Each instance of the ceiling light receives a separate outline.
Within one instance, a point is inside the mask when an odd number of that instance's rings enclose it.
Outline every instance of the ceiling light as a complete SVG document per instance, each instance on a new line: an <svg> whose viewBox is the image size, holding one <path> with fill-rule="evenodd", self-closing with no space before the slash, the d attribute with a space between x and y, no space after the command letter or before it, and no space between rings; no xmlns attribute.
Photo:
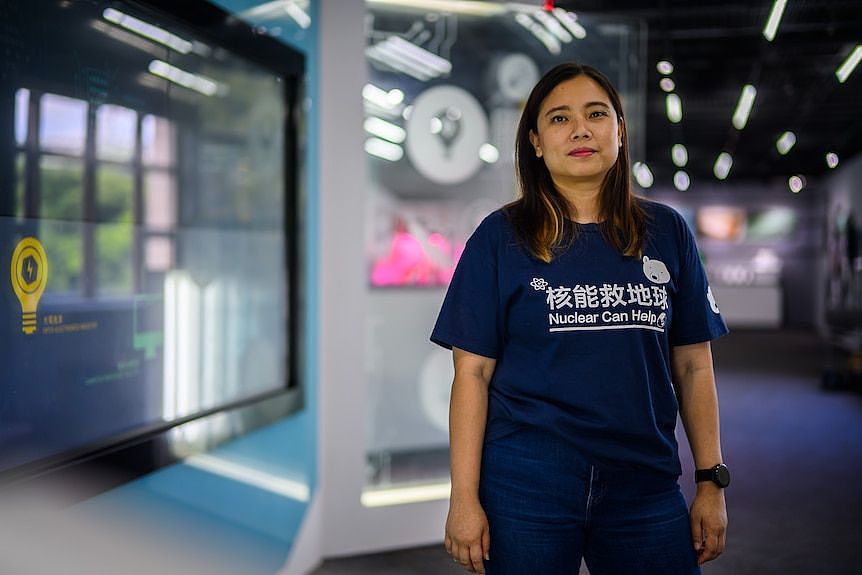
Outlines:
<svg viewBox="0 0 862 575"><path fill-rule="evenodd" d="M525 13L518 13L515 16L515 21L528 30L547 48L549 52L556 55L561 53L561 45L559 40L548 32L544 27L540 25Z"/></svg>
<svg viewBox="0 0 862 575"><path fill-rule="evenodd" d="M499 151L496 147L489 143L485 143L480 147L479 152L479 156L481 160L489 164L496 163L499 159Z"/></svg>
<svg viewBox="0 0 862 575"><path fill-rule="evenodd" d="M561 8L556 7L553 12L556 17L569 32L577 39L584 39L587 35L586 29L578 22L576 14L567 11Z"/></svg>
<svg viewBox="0 0 862 575"><path fill-rule="evenodd" d="M543 10L539 9L531 13L533 17L541 24L552 34L563 43L570 43L573 39L572 35L561 25L560 21Z"/></svg>
<svg viewBox="0 0 862 575"><path fill-rule="evenodd" d="M775 36L785 8L786 0L775 0L765 26L763 30L763 34L766 39L771 42Z"/></svg>
<svg viewBox="0 0 862 575"><path fill-rule="evenodd" d="M189 53L192 49L192 43L169 32L161 28L112 8L108 8L103 11L102 15L104 19L151 40L155 41L183 54Z"/></svg>
<svg viewBox="0 0 862 575"><path fill-rule="evenodd" d="M794 193L798 193L802 191L805 187L805 179L801 176L795 175L789 178L788 183L790 190Z"/></svg>
<svg viewBox="0 0 862 575"><path fill-rule="evenodd" d="M311 21L311 17L295 2L288 2L284 8L287 13L301 28L305 29L309 28Z"/></svg>
<svg viewBox="0 0 862 575"><path fill-rule="evenodd" d="M754 86L747 84L743 88L736 108L732 118L732 123L735 128L739 130L743 129L747 123L757 92Z"/></svg>
<svg viewBox="0 0 862 575"><path fill-rule="evenodd" d="M377 117L371 116L366 119L364 123L364 128L366 132L397 144L403 143L406 138L406 131L401 127Z"/></svg>
<svg viewBox="0 0 862 575"><path fill-rule="evenodd" d="M412 485L401 487L366 490L361 494L360 502L365 507L378 507L403 504L446 499L451 495L451 482L437 484L421 485Z"/></svg>
<svg viewBox="0 0 862 575"><path fill-rule="evenodd" d="M781 155L786 155L792 148L796 142L796 137L794 133L789 131L786 131L780 136L776 142L776 146L778 151Z"/></svg>
<svg viewBox="0 0 862 575"><path fill-rule="evenodd" d="M506 13L509 8L505 5L485 1L439 0L367 0L367 4L407 8L411 8L419 11L442 12L466 15L481 16L493 16Z"/></svg>
<svg viewBox="0 0 862 575"><path fill-rule="evenodd" d="M363 98L367 101L380 107L386 109L393 109L403 102L404 96L404 92L398 89L393 89L388 91L384 90L377 86L369 83L364 86L362 92Z"/></svg>
<svg viewBox="0 0 862 575"><path fill-rule="evenodd" d="M714 166L714 174L719 180L723 180L727 178L733 163L732 156L727 152L723 152L719 154Z"/></svg>
<svg viewBox="0 0 862 575"><path fill-rule="evenodd" d="M671 93L666 96L666 113L669 120L673 123L679 123L682 119L682 105L681 100L678 95L674 93Z"/></svg>
<svg viewBox="0 0 862 575"><path fill-rule="evenodd" d="M403 156L403 148L398 145L379 138L370 138L365 141L364 149L369 154L393 162L400 160Z"/></svg>
<svg viewBox="0 0 862 575"><path fill-rule="evenodd" d="M218 83L206 77L188 72L160 60L154 60L150 62L148 69L150 73L170 81L184 87L208 96L212 96L219 92L220 87Z"/></svg>
<svg viewBox="0 0 862 575"><path fill-rule="evenodd" d="M688 155L686 147L682 144L673 144L671 151L671 155L673 163L678 167L684 167L687 163L688 159Z"/></svg>
<svg viewBox="0 0 862 575"><path fill-rule="evenodd" d="M657 62L657 70L660 74L667 75L671 74L673 71L673 65L669 61L664 60Z"/></svg>
<svg viewBox="0 0 862 575"><path fill-rule="evenodd" d="M826 153L826 161L829 168L832 169L836 168L839 163L839 158L837 154L833 152Z"/></svg>
<svg viewBox="0 0 862 575"><path fill-rule="evenodd" d="M682 170L678 170L674 175L673 181L675 186L677 190L682 191L686 191L690 186L690 178L686 172Z"/></svg>
<svg viewBox="0 0 862 575"><path fill-rule="evenodd" d="M835 73L840 83L844 83L862 59L862 45L857 45L854 49L843 63L838 68Z"/></svg>
<svg viewBox="0 0 862 575"><path fill-rule="evenodd" d="M393 35L385 40L367 48L365 53L369 59L379 62L385 65L422 81L426 81L441 75L450 74L452 67L451 62L431 52L397 36Z"/></svg>
<svg viewBox="0 0 862 575"><path fill-rule="evenodd" d="M675 87L675 83L671 78L665 77L660 80L660 86L663 91L668 92L672 92Z"/></svg>
<svg viewBox="0 0 862 575"><path fill-rule="evenodd" d="M452 68L452 64L447 60L398 36L392 35L385 41L392 50L403 55L408 58L425 67L440 74L447 74L451 72Z"/></svg>
<svg viewBox="0 0 862 575"><path fill-rule="evenodd" d="M638 184L645 189L651 187L654 182L654 177L650 169L645 163L639 162L635 162L632 167L633 173Z"/></svg>

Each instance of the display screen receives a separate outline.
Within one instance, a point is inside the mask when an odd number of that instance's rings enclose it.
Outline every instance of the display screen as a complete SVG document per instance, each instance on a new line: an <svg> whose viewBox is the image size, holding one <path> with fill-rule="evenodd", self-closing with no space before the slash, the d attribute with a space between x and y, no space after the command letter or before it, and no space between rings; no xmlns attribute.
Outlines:
<svg viewBox="0 0 862 575"><path fill-rule="evenodd" d="M251 32L245 49L238 31L226 44L179 17L146 4L0 0L4 20L0 25L0 259L0 367L0 473L68 455L286 389L292 385L292 260L296 231L292 220L296 173L292 120L299 75L296 54L284 45L280 62L272 66L255 57L256 40Z"/></svg>

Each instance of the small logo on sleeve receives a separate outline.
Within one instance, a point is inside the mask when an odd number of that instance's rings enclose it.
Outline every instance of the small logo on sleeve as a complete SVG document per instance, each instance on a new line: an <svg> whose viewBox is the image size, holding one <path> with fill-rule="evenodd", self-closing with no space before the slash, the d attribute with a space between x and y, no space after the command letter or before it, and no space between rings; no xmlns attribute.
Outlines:
<svg viewBox="0 0 862 575"><path fill-rule="evenodd" d="M714 313L719 314L720 312L716 300L710 286L709 285L706 294L706 296L709 302L711 308Z"/></svg>

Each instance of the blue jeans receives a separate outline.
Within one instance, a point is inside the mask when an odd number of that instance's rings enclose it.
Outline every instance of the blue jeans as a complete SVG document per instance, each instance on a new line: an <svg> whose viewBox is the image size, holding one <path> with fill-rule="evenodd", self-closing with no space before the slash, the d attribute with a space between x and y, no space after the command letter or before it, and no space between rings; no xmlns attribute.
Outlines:
<svg viewBox="0 0 862 575"><path fill-rule="evenodd" d="M485 561L486 575L577 575L582 557L593 575L695 575L700 573L691 536L688 508L675 479L634 472L601 472L569 445L545 432L525 429L486 443L483 450L480 485L480 498L489 521L491 542L489 560Z"/></svg>

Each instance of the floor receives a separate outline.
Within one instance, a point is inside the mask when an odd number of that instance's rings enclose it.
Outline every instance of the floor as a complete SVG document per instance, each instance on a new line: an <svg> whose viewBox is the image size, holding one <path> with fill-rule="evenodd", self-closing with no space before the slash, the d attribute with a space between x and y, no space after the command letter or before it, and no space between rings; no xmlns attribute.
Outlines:
<svg viewBox="0 0 862 575"><path fill-rule="evenodd" d="M713 344L720 401L723 449L726 461L733 471L733 483L726 493L730 521L726 554L703 568L704 575L820 574L839 575L862 574L862 527L858 524L862 508L862 393L852 390L821 390L820 371L831 355L811 332L754 332L738 331ZM438 545L373 555L333 559L324 562L312 575L439 575L464 573ZM685 472L680 481L687 496L692 494L690 457L684 444L680 447Z"/></svg>

